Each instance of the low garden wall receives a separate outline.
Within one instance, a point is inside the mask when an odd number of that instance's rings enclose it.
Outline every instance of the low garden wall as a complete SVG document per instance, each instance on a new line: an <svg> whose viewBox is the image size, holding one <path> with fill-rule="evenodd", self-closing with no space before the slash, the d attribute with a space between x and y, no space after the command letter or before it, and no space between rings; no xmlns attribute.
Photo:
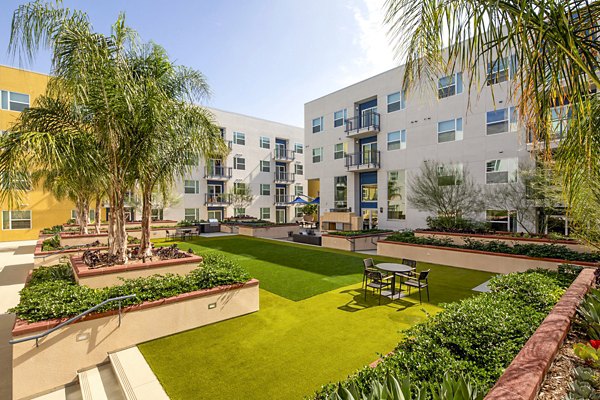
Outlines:
<svg viewBox="0 0 600 400"><path fill-rule="evenodd" d="M536 399L539 390L547 372L553 361L570 328L572 319L575 315L577 307L593 283L595 269L584 269L569 288L511 363L485 398L485 400L503 400L508 399L531 400Z"/></svg>
<svg viewBox="0 0 600 400"><path fill-rule="evenodd" d="M294 234L299 233L300 229L299 225L293 224L287 224L283 225L263 226L256 226L238 225L238 233L242 235L263 238L271 238L271 239L288 237L290 231Z"/></svg>
<svg viewBox="0 0 600 400"><path fill-rule="evenodd" d="M62 386L76 379L78 370L96 365L105 361L108 353L147 341L258 311L259 307L259 282L254 279L246 283L192 292L169 298L123 308L120 327L117 310L90 315L51 334L40 342L39 347L35 347L35 341L29 341L13 345L12 358L13 376L13 399L21 399ZM11 336L15 339L42 332L59 324L62 320L54 320L32 323L16 320Z"/></svg>
<svg viewBox="0 0 600 400"><path fill-rule="evenodd" d="M42 237L37 241L34 253L34 267L49 266L60 263L62 258L69 258L73 255L81 255L86 250L108 250L107 246L96 247L80 248L62 250L42 251L43 241L48 238ZM134 247L140 245L131 244L127 247Z"/></svg>
<svg viewBox="0 0 600 400"><path fill-rule="evenodd" d="M224 233L227 233L238 234L239 230L239 228L237 225L229 224L220 224L220 231Z"/></svg>
<svg viewBox="0 0 600 400"><path fill-rule="evenodd" d="M345 236L330 234L326 234L322 235L322 246L335 249L350 251L354 251L377 250L377 243L389 236L391 232L389 232L382 234L370 235Z"/></svg>
<svg viewBox="0 0 600 400"><path fill-rule="evenodd" d="M81 285L85 285L92 288L101 288L115 285L119 285L123 282L118 278L131 279L169 273L181 275L185 275L197 268L202 261L202 257L192 254L187 254L185 258L166 260L149 261L145 263L134 263L122 265L117 265L91 269L83 261L82 256L76 255L71 256L70 259L76 281Z"/></svg>
<svg viewBox="0 0 600 400"><path fill-rule="evenodd" d="M175 227L178 223L178 221L172 220L163 220L159 221L152 221L151 226L171 227ZM126 229L129 228L141 228L141 221L136 221L134 222L127 222L125 225ZM79 225L73 224L64 224L63 227L68 228L79 228ZM108 229L108 224L103 222L101 225L101 229ZM94 224L92 224L87 226L91 228L93 229Z"/></svg>
<svg viewBox="0 0 600 400"><path fill-rule="evenodd" d="M484 242L497 241L504 243L511 246L515 244L555 244L564 246L571 250L579 252L592 252L597 250L573 240L555 240L540 238L534 238L516 237L503 234L488 235L484 234L471 234L446 232L424 231L415 230L413 234L417 237L432 237L438 239L448 239L458 245L463 245L466 243L465 238L473 239Z"/></svg>
<svg viewBox="0 0 600 400"><path fill-rule="evenodd" d="M484 271L504 274L514 272L522 272L532 268L555 269L559 264L566 263L588 266L596 266L596 263L545 258L534 258L520 255L486 252L477 250L463 249L387 241L380 241L377 245L377 254L381 256L413 259L418 261Z"/></svg>
<svg viewBox="0 0 600 400"><path fill-rule="evenodd" d="M60 233L60 246L69 246L86 245L98 241L106 245L108 238L108 233L102 233L98 234L94 233L85 234L73 233L64 233ZM150 239L158 239L166 237L166 232L170 231L171 235L175 233L175 228L156 228L151 230L150 235ZM126 232L128 236L133 237L140 240L142 235L142 230L130 230Z"/></svg>

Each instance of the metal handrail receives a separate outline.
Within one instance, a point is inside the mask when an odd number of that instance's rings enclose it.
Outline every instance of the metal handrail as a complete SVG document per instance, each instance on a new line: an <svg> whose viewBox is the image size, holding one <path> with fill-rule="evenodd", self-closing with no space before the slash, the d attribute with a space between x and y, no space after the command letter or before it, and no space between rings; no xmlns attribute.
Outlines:
<svg viewBox="0 0 600 400"><path fill-rule="evenodd" d="M105 300L100 303L81 313L77 315L42 333L27 337L18 339L13 339L9 340L9 344L13 345L16 344L31 340L36 340L36 347L40 346L39 345L39 339L44 337L55 331L80 319L107 304L111 302L117 301L119 302L118 313L119 318L118 325L119 327L121 324L121 301L136 297L138 295L132 294L128 295L116 297Z"/></svg>

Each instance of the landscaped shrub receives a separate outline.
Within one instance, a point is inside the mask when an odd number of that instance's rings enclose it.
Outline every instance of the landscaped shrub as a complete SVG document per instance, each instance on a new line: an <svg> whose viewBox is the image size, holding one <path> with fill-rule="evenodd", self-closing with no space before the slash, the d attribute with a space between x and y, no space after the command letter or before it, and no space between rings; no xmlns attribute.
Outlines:
<svg viewBox="0 0 600 400"><path fill-rule="evenodd" d="M390 230L374 229L365 229L367 230L347 231L336 231L330 232L327 234L338 236L345 236L349 237L356 236L374 234L388 233L392 233L392 231Z"/></svg>
<svg viewBox="0 0 600 400"><path fill-rule="evenodd" d="M40 284L44 282L53 281L62 281L74 284L75 280L72 268L69 264L61 264L53 266L42 266L37 268L32 271L31 277L28 282L28 286Z"/></svg>
<svg viewBox="0 0 600 400"><path fill-rule="evenodd" d="M592 253L583 253L572 250L563 245L549 244L517 244L511 246L501 241L481 241L465 238L465 245L460 245L453 243L451 239L440 239L432 237L416 237L413 232L405 231L389 236L387 240L405 243L428 245L483 251L498 253L520 255L537 258L550 258L574 261L595 262L600 261L600 253L596 252Z"/></svg>
<svg viewBox="0 0 600 400"><path fill-rule="evenodd" d="M42 251L56 251L61 249L60 240L58 236L59 235L56 235L52 237L47 239L42 242Z"/></svg>
<svg viewBox="0 0 600 400"><path fill-rule="evenodd" d="M488 391L539 325L563 292L555 277L533 271L499 276L492 279L490 285L492 292L444 305L443 311L406 331L406 338L375 368L365 367L343 382L342 386L354 385L363 391L368 391L373 380L380 380L390 373L419 385L430 399L446 373L467 377L484 393ZM336 384L325 385L314 397L321 400L337 388Z"/></svg>
<svg viewBox="0 0 600 400"><path fill-rule="evenodd" d="M56 234L64 230L62 225L55 225L55 226L48 228L43 228L41 232L43 234Z"/></svg>
<svg viewBox="0 0 600 400"><path fill-rule="evenodd" d="M102 301L114 297L135 294L135 298L123 301L122 306L129 305L175 296L183 293L225 285L247 282L250 278L248 272L234 262L223 257L224 256L206 255L202 264L185 276L169 274L133 279L123 279L122 285L99 289L95 289L75 284L74 280L65 279L64 266L51 267L57 270L50 273L48 269L40 272L34 284L27 285L20 293L20 301L18 305L8 311L16 314L18 318L32 322L56 318L70 317L86 310ZM108 304L98 311L104 311L118 308L118 303L114 302Z"/></svg>
<svg viewBox="0 0 600 400"><path fill-rule="evenodd" d="M443 232L455 232L479 234L491 232L491 227L489 223L475 221L462 218L446 217L427 217L426 222L429 230Z"/></svg>

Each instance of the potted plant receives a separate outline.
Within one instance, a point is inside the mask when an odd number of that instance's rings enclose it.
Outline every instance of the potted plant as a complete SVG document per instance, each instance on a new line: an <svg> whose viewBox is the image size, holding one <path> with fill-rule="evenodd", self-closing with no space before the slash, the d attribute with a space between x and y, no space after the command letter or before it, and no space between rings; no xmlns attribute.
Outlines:
<svg viewBox="0 0 600 400"><path fill-rule="evenodd" d="M302 209L302 211L304 215L304 217L303 217L305 221L309 222L313 221L317 212L317 205L315 204L306 204Z"/></svg>

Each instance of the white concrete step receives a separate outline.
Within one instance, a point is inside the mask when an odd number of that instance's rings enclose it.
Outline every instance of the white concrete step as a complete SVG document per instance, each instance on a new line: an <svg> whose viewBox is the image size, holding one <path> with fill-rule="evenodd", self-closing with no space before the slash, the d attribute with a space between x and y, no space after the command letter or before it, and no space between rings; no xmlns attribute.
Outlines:
<svg viewBox="0 0 600 400"><path fill-rule="evenodd" d="M82 400L82 395L80 389L79 384L76 383L71 385L64 387L48 393L34 398L33 400Z"/></svg>
<svg viewBox="0 0 600 400"><path fill-rule="evenodd" d="M125 396L118 380L110 364L106 363L93 368L87 369L79 372L78 374L82 400L125 400Z"/></svg>
<svg viewBox="0 0 600 400"><path fill-rule="evenodd" d="M109 357L114 371L127 400L143 400L147 399L158 400L168 400L169 398L139 350L135 346L113 353L109 353Z"/></svg>

